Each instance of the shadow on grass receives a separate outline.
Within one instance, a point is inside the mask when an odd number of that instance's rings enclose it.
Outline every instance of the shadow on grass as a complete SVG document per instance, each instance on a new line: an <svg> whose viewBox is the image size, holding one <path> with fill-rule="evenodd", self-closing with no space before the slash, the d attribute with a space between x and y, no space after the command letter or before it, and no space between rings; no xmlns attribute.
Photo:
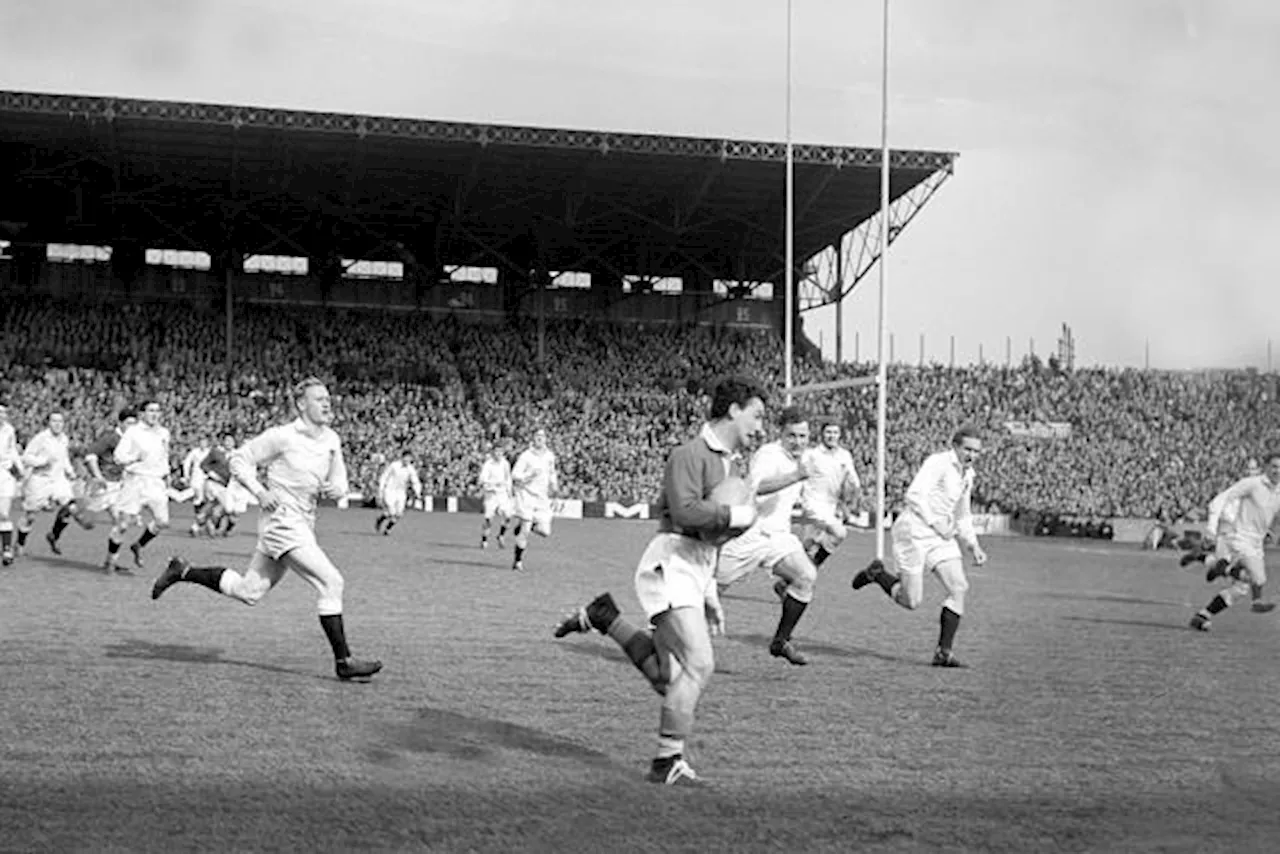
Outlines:
<svg viewBox="0 0 1280 854"><path fill-rule="evenodd" d="M224 665L249 668L274 673L286 674L329 681L328 677L322 676L313 671L302 671L268 664L223 658L223 649L216 647L203 647L180 644L166 644L137 639L128 639L121 643L105 645L105 657L117 659L154 660L169 661L187 664Z"/></svg>
<svg viewBox="0 0 1280 854"><path fill-rule="evenodd" d="M394 761L397 751L424 754L437 754L459 759L481 761L491 759L498 750L516 750L548 758L573 760L595 766L612 767L618 765L608 755L567 739L558 737L537 729L500 720L466 715L448 710L425 707L419 709L410 722L389 725L384 732L384 744L369 751L370 758L380 762Z"/></svg>
<svg viewBox="0 0 1280 854"><path fill-rule="evenodd" d="M1161 600L1130 596L1102 593L1078 593L1044 592L1037 595L1043 598L1073 601L1100 602L1107 602L1138 605L1183 607L1183 603L1169 600Z"/></svg>
<svg viewBox="0 0 1280 854"><path fill-rule="evenodd" d="M108 574L102 568L101 564L50 555L27 555L30 560L52 567L62 568L85 572L105 578L111 577L111 575L119 575L124 577L135 576L141 571L131 567L126 567L129 571L125 572Z"/></svg>
<svg viewBox="0 0 1280 854"><path fill-rule="evenodd" d="M794 642L798 650L818 656L852 659L867 658L913 666L929 666L929 662L925 660L898 656L873 650L838 646L821 642L808 640L802 637L795 637ZM731 635L727 639L767 650L772 640L772 636L760 635Z"/></svg>
<svg viewBox="0 0 1280 854"><path fill-rule="evenodd" d="M1184 632L1191 631L1185 622L1155 621L1113 619L1077 616L1065 616L1061 618L1066 621L1139 627L1144 628L1154 628Z"/></svg>

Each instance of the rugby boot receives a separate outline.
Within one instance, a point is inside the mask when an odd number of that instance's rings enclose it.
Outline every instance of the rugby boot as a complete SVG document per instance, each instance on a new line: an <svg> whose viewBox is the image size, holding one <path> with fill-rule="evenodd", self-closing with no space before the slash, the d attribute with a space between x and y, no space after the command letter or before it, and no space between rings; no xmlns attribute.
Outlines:
<svg viewBox="0 0 1280 854"><path fill-rule="evenodd" d="M782 658L795 666L803 666L809 664L807 656L797 650L790 640L774 638L770 645L769 651L771 656Z"/></svg>
<svg viewBox="0 0 1280 854"><path fill-rule="evenodd" d="M932 660L932 666L936 667L951 668L964 668L968 666L962 662L949 650L944 650L938 647Z"/></svg>
<svg viewBox="0 0 1280 854"><path fill-rule="evenodd" d="M151 593L151 599L156 600L170 587L182 580L190 566L189 562L180 556L172 556L165 569L155 580ZM109 558L104 567L108 572L112 570L113 563Z"/></svg>
<svg viewBox="0 0 1280 854"><path fill-rule="evenodd" d="M682 755L678 754L674 756L654 759L646 776L646 780L651 783L672 786L700 786L704 784Z"/></svg>
<svg viewBox="0 0 1280 854"><path fill-rule="evenodd" d="M383 666L381 662L376 660L362 660L351 657L335 660L335 671L338 678L344 681L367 681L381 670Z"/></svg>

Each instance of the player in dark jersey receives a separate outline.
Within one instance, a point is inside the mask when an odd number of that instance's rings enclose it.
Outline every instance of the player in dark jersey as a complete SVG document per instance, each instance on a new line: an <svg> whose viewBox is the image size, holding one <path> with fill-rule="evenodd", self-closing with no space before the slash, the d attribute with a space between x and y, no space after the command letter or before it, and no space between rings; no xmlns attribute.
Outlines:
<svg viewBox="0 0 1280 854"><path fill-rule="evenodd" d="M86 488L85 513L105 512L116 522L115 504L121 489L124 468L114 460L114 452L125 430L137 423L138 419L136 411L126 408L117 415L117 426L102 433L84 450L83 461L92 478ZM120 544L109 537L107 556L103 564L103 570L108 573L115 571L128 574L130 570L116 566L116 557Z"/></svg>
<svg viewBox="0 0 1280 854"><path fill-rule="evenodd" d="M248 494L239 483L232 478L230 470L230 455L235 449L235 438L230 434L222 436L221 445L213 447L200 464L206 478L205 490L210 497L207 508L206 532L211 536L218 532L227 537L234 528L239 516L248 510Z"/></svg>

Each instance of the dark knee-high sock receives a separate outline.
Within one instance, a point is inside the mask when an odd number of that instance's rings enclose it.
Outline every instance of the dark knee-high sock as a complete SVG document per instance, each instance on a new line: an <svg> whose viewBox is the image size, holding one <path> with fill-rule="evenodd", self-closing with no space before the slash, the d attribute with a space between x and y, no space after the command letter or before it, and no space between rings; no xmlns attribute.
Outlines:
<svg viewBox="0 0 1280 854"><path fill-rule="evenodd" d="M774 640L785 641L790 640L794 629L807 607L807 603L801 602L788 594L783 600L781 606L781 616L774 636Z"/></svg>
<svg viewBox="0 0 1280 854"><path fill-rule="evenodd" d="M950 609L943 607L940 614L940 631L938 644L939 650L950 651L953 645L956 632L960 623L961 616Z"/></svg>
<svg viewBox="0 0 1280 854"><path fill-rule="evenodd" d="M521 562L525 551L525 548L518 545L514 547L514 562L517 563Z"/></svg>
<svg viewBox="0 0 1280 854"><path fill-rule="evenodd" d="M6 528L0 531L0 551L9 551L11 547L13 532L10 528Z"/></svg>
<svg viewBox="0 0 1280 854"><path fill-rule="evenodd" d="M156 532L149 527L147 527L142 532L135 544L140 549L144 547L157 536Z"/></svg>
<svg viewBox="0 0 1280 854"><path fill-rule="evenodd" d="M1217 614L1229 607L1229 604L1222 595L1219 594L1199 613L1207 618Z"/></svg>
<svg viewBox="0 0 1280 854"><path fill-rule="evenodd" d="M340 613L335 615L320 615L319 620L323 630L331 646L335 659L340 660L351 657L345 636L343 617Z"/></svg>
<svg viewBox="0 0 1280 854"><path fill-rule="evenodd" d="M221 593L220 583L223 573L227 571L225 567L188 567L181 577L183 581L200 585L217 592ZM119 543L111 543L118 549Z"/></svg>
<svg viewBox="0 0 1280 854"><path fill-rule="evenodd" d="M619 616L614 618L604 633L617 643L627 657L654 687L661 690L663 688L660 668L655 646L651 635L646 631L636 628L624 618Z"/></svg>
<svg viewBox="0 0 1280 854"><path fill-rule="evenodd" d="M1251 595L1252 601L1261 601L1264 588L1260 585L1252 582L1250 586L1251 590Z"/></svg>
<svg viewBox="0 0 1280 854"><path fill-rule="evenodd" d="M384 533L391 531L395 527L397 520L393 517L389 518L385 525Z"/></svg>
<svg viewBox="0 0 1280 854"><path fill-rule="evenodd" d="M823 546L818 546L812 558L812 561L816 567L820 567L832 554Z"/></svg>
<svg viewBox="0 0 1280 854"><path fill-rule="evenodd" d="M30 531L29 529L25 530L20 528L17 531L16 543L20 547L24 547Z"/></svg>
<svg viewBox="0 0 1280 854"><path fill-rule="evenodd" d="M68 505L59 509L52 524L51 533L52 540L58 540L69 523L72 513Z"/></svg>

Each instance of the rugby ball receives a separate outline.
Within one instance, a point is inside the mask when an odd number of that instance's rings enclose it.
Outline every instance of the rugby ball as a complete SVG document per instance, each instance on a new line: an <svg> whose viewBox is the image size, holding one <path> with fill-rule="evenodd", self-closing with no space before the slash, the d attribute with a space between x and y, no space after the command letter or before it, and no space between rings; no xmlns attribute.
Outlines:
<svg viewBox="0 0 1280 854"><path fill-rule="evenodd" d="M728 476L714 487L711 492L709 498L717 503L733 506L747 504L752 500L752 492L749 484L743 478L735 476Z"/></svg>
<svg viewBox="0 0 1280 854"><path fill-rule="evenodd" d="M714 487L709 496L710 500L722 505L737 506L750 504L754 499L753 491L747 481L740 477L730 475ZM718 546L722 545L742 533L744 529L730 529L710 539Z"/></svg>

